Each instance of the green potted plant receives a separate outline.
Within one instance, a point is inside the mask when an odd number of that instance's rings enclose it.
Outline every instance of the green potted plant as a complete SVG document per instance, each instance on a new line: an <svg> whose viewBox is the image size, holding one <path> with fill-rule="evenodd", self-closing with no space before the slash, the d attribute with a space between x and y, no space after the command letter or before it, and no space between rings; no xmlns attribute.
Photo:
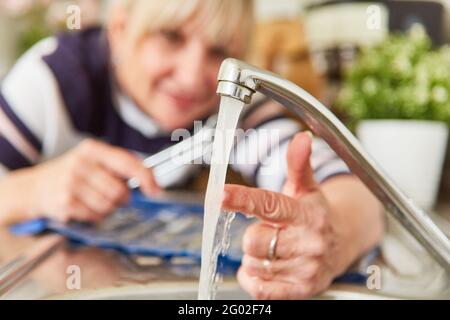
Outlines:
<svg viewBox="0 0 450 320"><path fill-rule="evenodd" d="M385 171L400 187L408 195L424 208L431 209L435 203L447 144L448 128L450 121L450 48L446 47L435 49L431 48L431 41L422 27L414 26L408 34L398 34L389 36L377 46L363 50L354 65L350 67L344 78L344 82L338 98L337 109L347 116L349 125L356 133L362 144Z"/></svg>

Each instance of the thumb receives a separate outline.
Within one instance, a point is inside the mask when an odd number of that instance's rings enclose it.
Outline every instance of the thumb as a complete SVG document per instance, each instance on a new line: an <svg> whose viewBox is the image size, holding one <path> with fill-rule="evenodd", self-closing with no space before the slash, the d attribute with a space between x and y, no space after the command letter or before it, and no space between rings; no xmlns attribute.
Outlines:
<svg viewBox="0 0 450 320"><path fill-rule="evenodd" d="M292 197L297 197L305 193L310 192L316 189L317 184L313 176L313 171L310 164L310 158L312 147L312 133L309 131L296 134L290 143L287 152L287 164L288 166L286 183L283 188L283 193Z"/></svg>

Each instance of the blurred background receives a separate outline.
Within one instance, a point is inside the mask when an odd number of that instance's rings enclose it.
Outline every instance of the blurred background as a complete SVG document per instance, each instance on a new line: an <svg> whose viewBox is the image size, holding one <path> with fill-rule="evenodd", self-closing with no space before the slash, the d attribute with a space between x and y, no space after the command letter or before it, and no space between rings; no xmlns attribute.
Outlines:
<svg viewBox="0 0 450 320"><path fill-rule="evenodd" d="M450 161L448 151L448 125L450 121L450 52L446 45L450 42L449 22L450 18L450 0L408 1L344 1L298 0L256 0L256 14L257 22L248 61L260 67L271 70L298 84L329 107L355 132L366 148L406 193L427 209L442 208L444 212L450 212ZM93 0L64 1L46 0L0 0L0 78L5 75L18 57L39 40L60 31L67 31L67 7L76 3L81 9L81 27L85 28L101 23L106 13L109 1Z"/></svg>

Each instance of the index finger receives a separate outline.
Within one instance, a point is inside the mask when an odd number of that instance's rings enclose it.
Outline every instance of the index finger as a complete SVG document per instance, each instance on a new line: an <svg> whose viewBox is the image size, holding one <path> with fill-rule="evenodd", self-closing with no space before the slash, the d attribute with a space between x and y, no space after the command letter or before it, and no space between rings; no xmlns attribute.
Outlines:
<svg viewBox="0 0 450 320"><path fill-rule="evenodd" d="M256 216L266 221L274 223L288 223L297 220L302 213L300 212L297 200L279 193L277 193L261 189L248 187L244 186L227 184L224 191L224 198L222 202L223 209L235 212L241 212L247 215Z"/></svg>

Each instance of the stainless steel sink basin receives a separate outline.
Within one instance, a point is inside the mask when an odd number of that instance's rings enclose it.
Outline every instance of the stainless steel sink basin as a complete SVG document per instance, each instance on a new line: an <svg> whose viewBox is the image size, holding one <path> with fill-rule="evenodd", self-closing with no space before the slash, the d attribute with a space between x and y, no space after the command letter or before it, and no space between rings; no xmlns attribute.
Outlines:
<svg viewBox="0 0 450 320"><path fill-rule="evenodd" d="M47 299L58 300L197 300L198 282L164 282L162 283L154 283L150 285L137 285L114 288L107 288L95 290L86 290L47 297ZM316 300L381 300L404 299L409 297L407 296L388 294L380 290L370 290L362 286L345 284L334 284L328 290L313 298ZM221 284L216 299L219 300L251 300L250 296L240 288L236 282L230 281L231 282ZM432 298L437 299L450 299L450 292L442 292L439 296L432 297L428 296L414 296L418 298L428 299Z"/></svg>
<svg viewBox="0 0 450 320"><path fill-rule="evenodd" d="M197 300L197 288L198 284L193 282L186 283L156 283L151 285L122 287L118 288L108 288L96 290L77 292L49 297L48 299L96 300ZM396 297L385 295L362 288L358 286L348 285L335 285L325 292L314 299L349 300L361 300L396 299ZM221 285L217 295L217 300L248 300L252 298L235 283L226 283Z"/></svg>
<svg viewBox="0 0 450 320"><path fill-rule="evenodd" d="M86 247L73 247L65 244L34 269L4 295L0 295L0 299L64 299L87 300L91 299L114 300L166 300L193 300L197 299L198 269L182 261L166 264L149 257L130 257L115 251ZM314 298L317 299L418 299L450 299L450 279L447 275L419 245L407 237L407 233L399 224L389 223L389 230L381 246L381 255L370 263L380 267L381 290L369 290L364 285L334 284L325 292ZM238 285L234 276L227 276L219 287L217 299L241 300L252 299ZM82 290L72 290L67 287L66 267L70 265L78 265L82 271ZM36 248L36 238L30 238L33 244L32 249ZM9 244L15 241L2 241ZM365 272L363 267L360 272Z"/></svg>
<svg viewBox="0 0 450 320"><path fill-rule="evenodd" d="M197 300L198 282L168 282L166 283L155 283L148 285L137 285L115 288L102 288L102 289L77 292L49 297L48 299L102 300ZM217 294L217 299L237 300L247 300L251 297L243 291L235 284L223 284Z"/></svg>

